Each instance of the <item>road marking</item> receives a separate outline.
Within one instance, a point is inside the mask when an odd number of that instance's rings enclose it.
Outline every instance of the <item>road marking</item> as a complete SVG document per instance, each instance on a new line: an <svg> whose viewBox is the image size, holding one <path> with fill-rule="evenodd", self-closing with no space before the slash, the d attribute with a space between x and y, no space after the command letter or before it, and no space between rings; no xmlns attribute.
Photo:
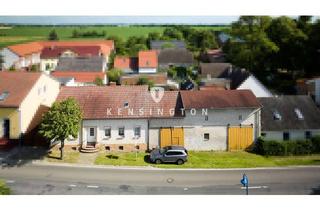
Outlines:
<svg viewBox="0 0 320 210"><path fill-rule="evenodd" d="M77 185L71 184L70 183L69 187L77 187Z"/></svg>
<svg viewBox="0 0 320 210"><path fill-rule="evenodd" d="M7 180L6 183L11 184L16 182L13 180Z"/></svg>
<svg viewBox="0 0 320 210"><path fill-rule="evenodd" d="M87 188L99 188L99 186L93 185L87 185Z"/></svg>
<svg viewBox="0 0 320 210"><path fill-rule="evenodd" d="M248 189L266 189L270 187L267 186L249 186ZM241 187L241 189L245 190L247 188L245 187Z"/></svg>

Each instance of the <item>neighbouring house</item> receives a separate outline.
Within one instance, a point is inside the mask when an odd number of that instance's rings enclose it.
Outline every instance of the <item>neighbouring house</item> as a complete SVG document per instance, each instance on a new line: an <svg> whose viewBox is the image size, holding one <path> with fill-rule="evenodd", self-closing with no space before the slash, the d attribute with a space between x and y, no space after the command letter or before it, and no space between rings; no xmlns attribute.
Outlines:
<svg viewBox="0 0 320 210"><path fill-rule="evenodd" d="M311 96L314 101L315 101L318 106L320 106L320 77L316 77L318 78L314 78L306 81L307 87L308 87L307 90L307 94Z"/></svg>
<svg viewBox="0 0 320 210"><path fill-rule="evenodd" d="M91 146L104 148L113 151L130 151L143 150L172 145L181 145L190 150L236 150L248 148L260 134L260 113L261 105L250 90L222 90L192 91L172 91L156 92L148 91L148 86L112 86L96 87L62 87L58 100L63 100L69 97L74 97L78 102L84 115L78 139L67 139L66 145L79 146L86 152Z"/></svg>
<svg viewBox="0 0 320 210"><path fill-rule="evenodd" d="M165 119L159 119L155 118L150 120L149 126L149 147L152 148L159 146L176 145L182 145L191 150L201 150L205 151L214 150L235 150L244 149L250 146L260 135L260 113L261 105L254 95L250 90L205 90L201 91L180 91L181 97L181 106L177 106L183 114L184 117L169 120Z"/></svg>
<svg viewBox="0 0 320 210"><path fill-rule="evenodd" d="M200 58L201 61L207 63L224 63L226 60L226 56L224 52L223 52L221 48L217 49L212 49L208 50L203 53L201 53Z"/></svg>
<svg viewBox="0 0 320 210"><path fill-rule="evenodd" d="M184 41L176 40L152 40L154 41L150 41L150 48L153 50L161 50L169 48L184 49L186 49L186 45Z"/></svg>
<svg viewBox="0 0 320 210"><path fill-rule="evenodd" d="M158 59L157 52L154 50L150 50L148 51L139 51L138 56L138 63L139 73L155 73L157 72L158 64Z"/></svg>
<svg viewBox="0 0 320 210"><path fill-rule="evenodd" d="M2 49L2 51L0 52L3 56L4 64L3 62L3 67L4 69L8 69L13 66L14 68L19 69L29 67L34 64L40 64L40 53L43 47L42 45L37 42L31 42L31 43L12 45Z"/></svg>
<svg viewBox="0 0 320 210"><path fill-rule="evenodd" d="M48 75L43 73L23 72L12 72L4 71L0 73L0 139L5 139L14 141L15 139L19 139L23 137L33 130L40 123L42 114L52 105L59 93L60 86L58 81L57 81Z"/></svg>
<svg viewBox="0 0 320 210"><path fill-rule="evenodd" d="M49 73L56 68L58 61L60 57L83 57L100 56L102 55L101 48L98 46L65 46L59 47L54 46L50 47L46 47L42 49L40 56L41 61L40 66L40 70Z"/></svg>
<svg viewBox="0 0 320 210"><path fill-rule="evenodd" d="M63 57L59 58L58 64L54 71L53 70L51 75L57 78L74 78L76 86L94 85L95 79L98 78L102 79L103 84L107 84L107 77L105 72L107 64L103 57L95 56L89 57Z"/></svg>
<svg viewBox="0 0 320 210"><path fill-rule="evenodd" d="M63 47L67 47L90 46L98 46L103 56L108 63L111 52L114 50L114 44L113 40L83 40L79 41L42 41L32 42L21 44L11 45L2 49L0 53L4 56L4 69L8 69L13 66L17 69L28 68L33 65L40 65L41 60L40 57L41 52L44 48Z"/></svg>
<svg viewBox="0 0 320 210"><path fill-rule="evenodd" d="M178 100L178 91L171 91L165 92L161 101L157 103L153 100L151 95L148 90L148 86L107 86L103 87L62 87L58 100L63 100L69 97L73 97L78 101L83 114L83 120L81 124L81 130L77 139L70 139L66 141L66 145L80 146L86 152L88 145L101 146L107 150L116 151L128 151L145 150L148 148L149 136L149 124L148 120L153 117L167 119L176 118L180 117L175 108Z"/></svg>
<svg viewBox="0 0 320 210"><path fill-rule="evenodd" d="M222 88L236 90L249 89L254 93L256 97L272 97L273 95L254 75L247 71L243 69L233 67L231 63L200 63L199 73L202 79L201 82L201 86L212 86Z"/></svg>
<svg viewBox="0 0 320 210"><path fill-rule="evenodd" d="M147 78L148 80L153 82L154 86L158 86L165 87L167 86L167 74L165 73L158 73L154 74L129 74L121 76L120 80L120 84L123 85L136 85L140 77L141 78Z"/></svg>
<svg viewBox="0 0 320 210"><path fill-rule="evenodd" d="M159 68L161 69L165 69L173 66L182 67L189 67L195 64L194 63L193 55L189 50L185 49L173 49L167 48L169 49L164 49L160 51L158 56Z"/></svg>
<svg viewBox="0 0 320 210"><path fill-rule="evenodd" d="M283 96L272 97L262 98L258 98L263 107L261 113L261 135L267 140L278 140L283 141L294 140L309 139L313 136L320 135L320 112L313 101L310 96L296 95L288 96Z"/></svg>
<svg viewBox="0 0 320 210"><path fill-rule="evenodd" d="M120 56L116 56L114 60L114 68L122 70L124 74L137 73L138 71L138 58L136 57Z"/></svg>

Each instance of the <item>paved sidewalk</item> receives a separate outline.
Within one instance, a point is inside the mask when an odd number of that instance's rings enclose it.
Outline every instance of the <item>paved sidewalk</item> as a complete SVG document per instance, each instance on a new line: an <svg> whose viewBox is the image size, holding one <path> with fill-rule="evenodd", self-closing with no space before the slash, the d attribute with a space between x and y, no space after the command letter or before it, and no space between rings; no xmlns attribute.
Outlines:
<svg viewBox="0 0 320 210"><path fill-rule="evenodd" d="M80 152L78 163L88 165L94 165L95 160L99 153L82 153Z"/></svg>

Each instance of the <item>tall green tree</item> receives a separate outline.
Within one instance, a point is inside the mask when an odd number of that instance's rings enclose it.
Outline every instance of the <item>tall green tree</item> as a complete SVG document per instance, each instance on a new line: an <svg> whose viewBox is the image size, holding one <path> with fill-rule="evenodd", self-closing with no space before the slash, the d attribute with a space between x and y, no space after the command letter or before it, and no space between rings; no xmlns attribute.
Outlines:
<svg viewBox="0 0 320 210"><path fill-rule="evenodd" d="M80 125L82 118L82 113L78 104L76 100L72 98L69 98L65 100L60 102L55 102L47 113L45 113L42 119L42 123L40 125L39 133L44 137L52 141L57 141L61 143L60 152L60 159L63 159L63 153L64 143L65 139L71 138L77 138L80 127Z"/></svg>
<svg viewBox="0 0 320 210"><path fill-rule="evenodd" d="M307 76L320 76L319 66L320 66L320 21L319 19L313 24L312 25L310 30L309 39L307 45L307 49L308 49L306 57L310 59L309 61L307 71L306 69Z"/></svg>
<svg viewBox="0 0 320 210"><path fill-rule="evenodd" d="M241 16L238 21L232 24L231 32L232 38L229 42L224 49L227 53L227 57L229 58L232 63L240 67L245 68L251 71L258 71L267 68L269 55L279 50L278 46L267 36L267 30L271 23L271 18L267 16Z"/></svg>
<svg viewBox="0 0 320 210"><path fill-rule="evenodd" d="M151 46L151 41L158 40L162 39L161 38L161 34L158 32L151 32L148 34L147 41L147 45L150 50Z"/></svg>
<svg viewBox="0 0 320 210"><path fill-rule="evenodd" d="M118 56L119 55L125 55L127 52L126 48L126 44L122 38L118 36L114 35L111 35L110 37L109 35L107 39L112 40L114 41L115 49L115 50Z"/></svg>
<svg viewBox="0 0 320 210"><path fill-rule="evenodd" d="M272 41L274 43L278 46L279 50L271 55L271 63L274 69L285 69L290 72L299 71L303 72L305 67L306 53L306 42L308 37L302 30L298 28L296 21L291 18L285 16L281 16L273 19L269 27L268 32L268 36Z"/></svg>
<svg viewBox="0 0 320 210"><path fill-rule="evenodd" d="M174 27L169 27L165 28L165 29L163 33L163 39L168 40L172 39L179 40L183 40L183 33L176 28Z"/></svg>
<svg viewBox="0 0 320 210"><path fill-rule="evenodd" d="M199 31L195 32L197 33L192 33L189 38L188 36L189 47L193 50L200 51L204 51L208 49L217 48L218 46L215 36L213 31L203 30Z"/></svg>
<svg viewBox="0 0 320 210"><path fill-rule="evenodd" d="M54 29L49 33L48 40L52 41L56 40L60 40L59 39L58 35Z"/></svg>

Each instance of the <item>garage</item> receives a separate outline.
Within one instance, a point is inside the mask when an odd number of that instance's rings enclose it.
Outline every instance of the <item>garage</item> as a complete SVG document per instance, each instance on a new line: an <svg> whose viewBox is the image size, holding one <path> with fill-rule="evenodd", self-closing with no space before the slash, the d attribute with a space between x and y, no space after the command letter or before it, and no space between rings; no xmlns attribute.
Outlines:
<svg viewBox="0 0 320 210"><path fill-rule="evenodd" d="M236 126L232 127L228 127L228 149L229 151L234 150L244 150L250 146L253 142L253 130L252 126Z"/></svg>
<svg viewBox="0 0 320 210"><path fill-rule="evenodd" d="M163 147L173 145L177 145L184 146L184 133L183 128L173 128L169 127L171 128L161 128L160 131L160 147Z"/></svg>

